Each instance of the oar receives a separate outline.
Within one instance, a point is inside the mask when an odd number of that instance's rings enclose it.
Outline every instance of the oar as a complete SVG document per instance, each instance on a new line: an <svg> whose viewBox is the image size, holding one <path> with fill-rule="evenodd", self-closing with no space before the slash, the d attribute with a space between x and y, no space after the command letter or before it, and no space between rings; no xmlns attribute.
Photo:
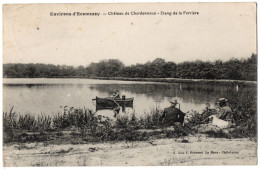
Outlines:
<svg viewBox="0 0 260 169"><path fill-rule="evenodd" d="M179 111L180 109L180 102L179 104ZM184 120L182 126L184 127Z"/></svg>
<svg viewBox="0 0 260 169"><path fill-rule="evenodd" d="M114 99L113 97L112 100L118 105L116 106L120 106Z"/></svg>
<svg viewBox="0 0 260 169"><path fill-rule="evenodd" d="M110 99L113 100L116 105L119 106L121 106L113 99L115 98ZM97 100L95 99L97 98L93 99L91 100L93 101Z"/></svg>
<svg viewBox="0 0 260 169"><path fill-rule="evenodd" d="M110 99L110 97L106 98L102 98L105 99ZM94 101L97 99L95 98L93 99L91 100ZM112 98L112 100L113 100L113 99Z"/></svg>

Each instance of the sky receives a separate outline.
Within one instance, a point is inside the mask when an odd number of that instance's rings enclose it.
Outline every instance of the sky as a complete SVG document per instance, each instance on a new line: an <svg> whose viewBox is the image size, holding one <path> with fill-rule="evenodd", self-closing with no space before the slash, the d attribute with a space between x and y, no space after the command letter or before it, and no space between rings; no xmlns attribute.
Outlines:
<svg viewBox="0 0 260 169"><path fill-rule="evenodd" d="M208 61L221 60L225 61L231 58L249 58L252 53L256 53L256 3L170 3L166 4L76 4L72 5L68 4L51 4L9 5L4 5L3 12L3 63L43 63L59 65L72 65L74 66L85 65L105 59L119 59L126 65L140 63L144 63L160 58L177 63L199 60ZM107 12L120 12L125 13L126 11L130 12L155 12L161 14L161 12L199 12L199 15L145 15L108 15ZM50 12L61 12L72 13L76 12L89 13L89 12L100 13L100 16L50 16Z"/></svg>

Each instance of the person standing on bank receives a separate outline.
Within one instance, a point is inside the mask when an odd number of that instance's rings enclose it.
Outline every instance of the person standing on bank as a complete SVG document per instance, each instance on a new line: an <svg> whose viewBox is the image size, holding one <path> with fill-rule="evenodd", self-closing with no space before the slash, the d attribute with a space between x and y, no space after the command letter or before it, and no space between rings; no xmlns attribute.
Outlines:
<svg viewBox="0 0 260 169"><path fill-rule="evenodd" d="M163 120L165 124L166 125L173 126L174 124L174 123L178 122L182 124L184 123L184 119L185 113L183 113L180 109L176 108L177 102L177 100L175 100L175 102L170 101L171 105L170 107L164 109L162 116Z"/></svg>

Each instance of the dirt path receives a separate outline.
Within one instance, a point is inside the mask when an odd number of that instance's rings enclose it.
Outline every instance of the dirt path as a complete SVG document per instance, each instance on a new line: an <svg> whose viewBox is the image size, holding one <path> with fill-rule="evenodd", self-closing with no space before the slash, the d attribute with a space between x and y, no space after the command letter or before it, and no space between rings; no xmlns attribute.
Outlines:
<svg viewBox="0 0 260 169"><path fill-rule="evenodd" d="M181 139L167 139L153 140L144 142L124 143L126 142L97 144L86 144L74 145L70 144L66 145L45 145L42 143L37 144L33 143L27 144L17 144L9 146L4 146L3 150L5 166L122 166L145 165L153 166L154 165L250 165L257 164L257 143L246 139L222 139L208 138L202 135L203 136L190 137L184 138L190 142L188 143L183 143Z"/></svg>

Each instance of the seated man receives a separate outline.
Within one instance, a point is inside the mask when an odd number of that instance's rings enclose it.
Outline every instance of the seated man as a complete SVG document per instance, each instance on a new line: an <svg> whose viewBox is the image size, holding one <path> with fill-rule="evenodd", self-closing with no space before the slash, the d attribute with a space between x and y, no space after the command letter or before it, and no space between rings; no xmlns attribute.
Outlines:
<svg viewBox="0 0 260 169"><path fill-rule="evenodd" d="M113 92L112 98L115 99L120 99L120 97L119 93L117 89L114 89Z"/></svg>
<svg viewBox="0 0 260 169"><path fill-rule="evenodd" d="M226 121L233 122L233 113L231 109L227 104L227 99L223 98L219 98L221 99L218 99L219 110L217 112L217 118L221 119Z"/></svg>
<svg viewBox="0 0 260 169"><path fill-rule="evenodd" d="M174 124L174 123L178 122L182 124L183 124L184 120L185 113L184 113L180 110L177 108L176 109L177 101L176 99L175 102L170 101L171 105L170 107L164 109L162 116L163 119L166 125L173 126Z"/></svg>

